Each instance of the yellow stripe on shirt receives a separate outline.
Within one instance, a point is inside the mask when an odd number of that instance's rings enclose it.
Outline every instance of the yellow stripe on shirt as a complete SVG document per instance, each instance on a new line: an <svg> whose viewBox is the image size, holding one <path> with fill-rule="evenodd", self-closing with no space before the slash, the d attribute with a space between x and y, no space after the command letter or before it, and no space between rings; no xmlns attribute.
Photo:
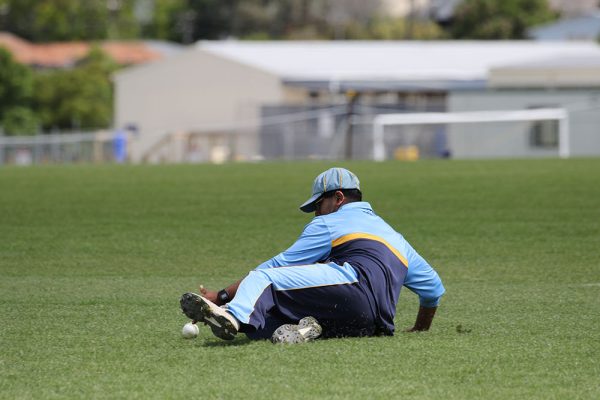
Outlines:
<svg viewBox="0 0 600 400"><path fill-rule="evenodd" d="M366 233L353 233L346 235L342 236L332 241L332 247L335 247L350 241L358 239L367 239L376 241L385 245L408 269L408 262L406 258L396 249L392 246L384 239L378 236Z"/></svg>

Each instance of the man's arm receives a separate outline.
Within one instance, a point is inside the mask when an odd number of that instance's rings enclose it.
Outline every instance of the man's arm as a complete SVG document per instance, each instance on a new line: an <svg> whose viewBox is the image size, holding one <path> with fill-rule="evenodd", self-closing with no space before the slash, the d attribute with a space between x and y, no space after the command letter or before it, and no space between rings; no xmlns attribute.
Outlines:
<svg viewBox="0 0 600 400"><path fill-rule="evenodd" d="M256 267L256 269L262 269L283 266L313 264L327 258L331 251L331 237L327 225L321 217L315 217L310 223L305 226L303 231L300 236L293 245L283 252Z"/></svg>
<svg viewBox="0 0 600 400"><path fill-rule="evenodd" d="M419 296L419 309L416 320L412 328L406 330L406 332L428 331L430 327L440 301L441 296L446 292L438 273L410 246L411 256L409 263L409 268L405 280L404 285Z"/></svg>
<svg viewBox="0 0 600 400"><path fill-rule="evenodd" d="M304 229L302 233L295 243L283 252L256 267L256 269L272 268L277 266L313 264L326 258L329 254L331 250L331 239L328 228L321 218L314 218ZM219 291L212 291L200 286L200 294L217 305L221 305L225 304L234 298L242 279ZM218 296L221 291L225 291L227 299L224 301Z"/></svg>
<svg viewBox="0 0 600 400"><path fill-rule="evenodd" d="M240 284L242 280L240 280L223 289L223 290L227 296L227 300L223 301L219 296L219 291L214 291L204 288L201 284L199 289L202 296L206 298L212 302L218 305L223 305L230 301L235 295Z"/></svg>
<svg viewBox="0 0 600 400"><path fill-rule="evenodd" d="M410 332L427 331L430 327L436 311L438 307L430 307L420 306L419 310L414 326L411 328L406 330L406 332Z"/></svg>

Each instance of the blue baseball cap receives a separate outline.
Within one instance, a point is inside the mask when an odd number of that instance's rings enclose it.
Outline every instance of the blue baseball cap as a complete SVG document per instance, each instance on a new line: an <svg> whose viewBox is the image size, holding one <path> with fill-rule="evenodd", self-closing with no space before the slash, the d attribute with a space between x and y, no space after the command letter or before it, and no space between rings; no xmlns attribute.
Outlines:
<svg viewBox="0 0 600 400"><path fill-rule="evenodd" d="M314 181L312 190L312 194L310 198L300 206L300 210L307 213L314 212L316 208L315 202L326 192L343 189L356 189L360 190L360 183L358 178L355 174L348 170L343 168L331 168L317 176Z"/></svg>

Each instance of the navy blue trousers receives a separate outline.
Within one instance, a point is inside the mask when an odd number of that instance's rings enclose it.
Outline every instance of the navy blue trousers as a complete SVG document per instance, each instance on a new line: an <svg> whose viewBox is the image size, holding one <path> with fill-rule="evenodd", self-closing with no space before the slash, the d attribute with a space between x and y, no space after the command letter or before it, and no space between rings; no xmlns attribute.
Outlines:
<svg viewBox="0 0 600 400"><path fill-rule="evenodd" d="M316 318L323 328L322 337L370 336L377 333L375 309L366 281L349 264L339 265L331 263L300 266L272 268L252 271L242 282L234 299L228 304L228 308L242 324L240 330L253 339L268 339L278 327L287 323L295 324L307 315Z"/></svg>

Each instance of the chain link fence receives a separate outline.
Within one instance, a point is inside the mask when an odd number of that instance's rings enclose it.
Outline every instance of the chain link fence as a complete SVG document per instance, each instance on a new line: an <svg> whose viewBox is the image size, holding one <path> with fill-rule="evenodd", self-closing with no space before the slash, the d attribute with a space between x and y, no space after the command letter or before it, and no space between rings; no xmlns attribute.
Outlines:
<svg viewBox="0 0 600 400"><path fill-rule="evenodd" d="M345 159L373 159L373 120L378 115L390 113L415 112L413 108L398 104L348 104L310 106L278 105L262 106L259 120L245 123L241 121L227 126L197 128L193 130L165 134L158 140L137 160L131 158L131 150L142 138L144 132L110 131L86 132L9 137L0 135L0 165L25 165L79 163L141 162L146 163L189 163L268 160ZM386 136L386 147L393 150L392 158L424 157L438 157L444 132L440 132L440 126L391 127L401 132ZM424 111L440 111L439 107L430 107Z"/></svg>
<svg viewBox="0 0 600 400"><path fill-rule="evenodd" d="M259 155L265 159L282 159L286 160L303 159L371 159L373 154L373 121L376 115L414 111L396 104L362 105L358 104L351 107L347 105L324 108L314 108L287 106L262 107L262 122L259 132ZM388 147L396 150L397 158L402 158L403 149L416 149L421 156L430 158L443 156L440 148L445 146L444 127L424 126L399 127L397 134L386 137ZM439 111L441 108L430 108L426 111Z"/></svg>
<svg viewBox="0 0 600 400"><path fill-rule="evenodd" d="M119 157L119 149L124 146L119 144L119 137L109 131L95 132L66 133L58 134L42 134L34 136L0 136L0 165L17 165L21 166L43 164L94 163L102 163L118 161Z"/></svg>

